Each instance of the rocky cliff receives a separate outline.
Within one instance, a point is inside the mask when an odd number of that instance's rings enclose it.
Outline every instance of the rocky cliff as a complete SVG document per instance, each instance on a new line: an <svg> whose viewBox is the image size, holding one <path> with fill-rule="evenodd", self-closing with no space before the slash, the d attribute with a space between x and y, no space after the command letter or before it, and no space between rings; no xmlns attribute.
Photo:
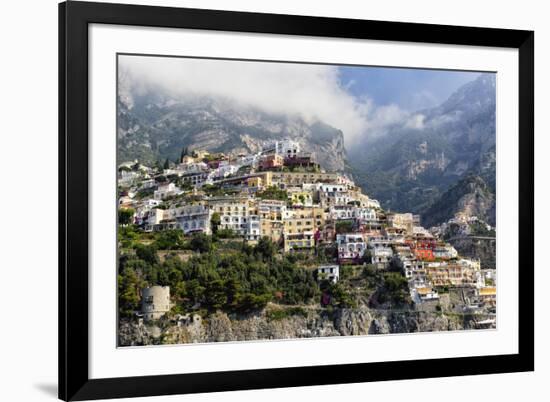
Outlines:
<svg viewBox="0 0 550 402"><path fill-rule="evenodd" d="M271 319L265 311L243 317L229 316L221 311L202 319L199 315L175 321L166 319L149 324L139 320L121 320L119 332L119 346L125 346L240 341L338 336L365 335L459 330L474 328L475 322L471 317L425 311L409 311L405 312L375 311L363 307L355 309L337 309L329 314L326 310L314 309L308 311L307 315L295 315L281 319Z"/></svg>
<svg viewBox="0 0 550 402"><path fill-rule="evenodd" d="M495 226L495 196L485 181L479 176L470 175L462 179L452 186L439 197L430 207L425 210L422 221L424 226L429 227L447 221L457 215L461 215L467 217L476 217Z"/></svg>
<svg viewBox="0 0 550 402"><path fill-rule="evenodd" d="M343 171L345 167L346 152L344 146L343 132L318 120L307 121L299 115L280 115L267 113L253 107L237 104L226 99L209 97L176 96L156 87L140 87L128 80L120 80L119 85L117 117L118 115L118 156L120 161L137 159L148 164L164 159L177 160L183 147L235 154L241 152L258 152L266 142L280 139L289 138L300 142L303 151L313 153L323 168L330 171Z"/></svg>

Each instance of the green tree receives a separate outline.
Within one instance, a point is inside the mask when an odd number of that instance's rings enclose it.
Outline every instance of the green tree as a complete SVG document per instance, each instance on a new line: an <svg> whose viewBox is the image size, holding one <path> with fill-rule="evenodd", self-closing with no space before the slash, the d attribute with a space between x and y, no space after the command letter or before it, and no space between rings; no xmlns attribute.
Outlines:
<svg viewBox="0 0 550 402"><path fill-rule="evenodd" d="M118 212L118 217L119 223L123 226L130 225L128 224L132 223L133 217L135 213L135 210L131 208L120 208Z"/></svg>
<svg viewBox="0 0 550 402"><path fill-rule="evenodd" d="M272 241L268 237L264 236L258 242L254 249L255 253L261 256L264 261L271 261L276 253L276 248Z"/></svg>
<svg viewBox="0 0 550 402"><path fill-rule="evenodd" d="M157 253L157 249L155 245L151 245L137 244L135 247L136 255L138 258L152 265L159 264L159 259Z"/></svg>
<svg viewBox="0 0 550 402"><path fill-rule="evenodd" d="M158 233L157 237L154 243L155 248L159 250L180 250L185 248L186 246L185 242L183 238L183 231L176 229L172 230L166 230Z"/></svg>
<svg viewBox="0 0 550 402"><path fill-rule="evenodd" d="M340 282L332 286L331 293L333 297L341 308L356 308L357 304L350 293Z"/></svg>
<svg viewBox="0 0 550 402"><path fill-rule="evenodd" d="M233 306L237 303L238 299L241 297L242 285L236 278L230 278L225 281L224 288L226 293L227 303L228 305Z"/></svg>
<svg viewBox="0 0 550 402"><path fill-rule="evenodd" d="M256 193L256 197L263 199L267 199L278 200L286 201L288 199L288 195L286 190L279 189L279 188L275 186L271 186L260 192Z"/></svg>
<svg viewBox="0 0 550 402"><path fill-rule="evenodd" d="M131 315L134 311L139 309L140 295L140 290L144 285L143 281L138 277L137 272L127 266L118 277L118 289L120 313L127 316Z"/></svg>
<svg viewBox="0 0 550 402"><path fill-rule="evenodd" d="M212 215L211 220L211 230L213 235L216 235L218 232L219 227L221 223L221 218L219 213L218 212L214 212Z"/></svg>
<svg viewBox="0 0 550 402"><path fill-rule="evenodd" d="M244 312L248 312L261 309L265 307L270 300L271 302L272 296L269 294L265 294L257 295L250 293L245 293L238 303L239 309Z"/></svg>
<svg viewBox="0 0 550 402"><path fill-rule="evenodd" d="M388 272L384 274L384 287L383 291L387 293L383 299L389 299L393 304L398 305L406 304L409 299L408 284L407 280L403 274L396 272Z"/></svg>
<svg viewBox="0 0 550 402"><path fill-rule="evenodd" d="M212 310L218 310L222 308L226 304L227 300L226 291L223 281L218 279L210 282L206 288L205 296L206 302Z"/></svg>
<svg viewBox="0 0 550 402"><path fill-rule="evenodd" d="M186 286L185 293L187 297L191 299L193 303L196 303L201 301L203 297L205 290L205 289L201 284L198 279L193 279L186 282Z"/></svg>
<svg viewBox="0 0 550 402"><path fill-rule="evenodd" d="M168 158L167 157L164 163L163 168L164 170L165 168L165 170L170 168L170 162Z"/></svg>
<svg viewBox="0 0 550 402"><path fill-rule="evenodd" d="M155 168L157 172L162 172L163 168L162 162L159 160L158 159L155 163Z"/></svg>
<svg viewBox="0 0 550 402"><path fill-rule="evenodd" d="M353 230L353 222L351 221L339 221L335 223L336 233L340 234L352 232Z"/></svg>
<svg viewBox="0 0 550 402"><path fill-rule="evenodd" d="M366 249L362 257L362 262L366 264L371 264L372 262L372 253L370 249Z"/></svg>
<svg viewBox="0 0 550 402"><path fill-rule="evenodd" d="M188 151L188 147L183 147L181 152L180 155L180 163L183 159L183 158L189 154Z"/></svg>
<svg viewBox="0 0 550 402"><path fill-rule="evenodd" d="M202 253L206 253L210 251L212 247L212 242L211 237L203 233L193 234L189 246L191 250Z"/></svg>

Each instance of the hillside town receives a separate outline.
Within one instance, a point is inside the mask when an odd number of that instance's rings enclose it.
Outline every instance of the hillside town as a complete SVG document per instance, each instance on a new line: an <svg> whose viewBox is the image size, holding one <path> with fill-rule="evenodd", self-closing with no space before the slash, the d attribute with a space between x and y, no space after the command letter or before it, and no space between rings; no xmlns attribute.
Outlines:
<svg viewBox="0 0 550 402"><path fill-rule="evenodd" d="M304 152L297 141L285 139L266 143L257 153L222 154L184 148L177 162L167 160L164 165L146 166L136 161L123 162L118 167L119 220L120 226L133 225L140 233L149 234L178 231L187 239L197 235L238 240L252 247L267 239L275 246L277 255L300 255L313 256L314 265L308 265L316 281L337 284L350 267L364 267L381 272L391 271L403 277L406 282L411 309L438 313L442 310L460 314L480 315L474 328L494 328L496 311L496 270L481 265L479 260L461 256L449 242L444 241L441 232L446 227L424 228L419 215L384 210L378 201L363 193L350 176L343 173L324 171L318 162L323 156ZM170 287L148 282L140 292L141 310L135 313L147 320L159 320L173 308ZM330 298L323 292L318 302L322 306L330 305ZM457 216L454 223L474 218Z"/></svg>

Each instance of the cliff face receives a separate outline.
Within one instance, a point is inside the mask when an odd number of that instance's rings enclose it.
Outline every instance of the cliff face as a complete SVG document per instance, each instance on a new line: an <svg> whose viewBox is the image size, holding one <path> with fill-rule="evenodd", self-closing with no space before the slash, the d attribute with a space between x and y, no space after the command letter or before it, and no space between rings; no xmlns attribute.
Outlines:
<svg viewBox="0 0 550 402"><path fill-rule="evenodd" d="M150 325L142 322L125 320L121 322L119 333L119 346L125 346L240 341L341 336L440 331L448 331L474 328L474 323L470 318L424 311L390 312L373 311L365 307L354 309L336 309L329 315L326 311L316 310L309 311L307 316L297 315L274 320L269 318L265 311L244 317L230 317L222 312L218 312L205 319L195 316L195 319L175 324L169 320L160 321Z"/></svg>
<svg viewBox="0 0 550 402"><path fill-rule="evenodd" d="M451 243L459 253L460 255L471 258L479 259L482 267L496 269L496 239L492 240L488 239L480 239L465 237L463 238L456 238L450 241Z"/></svg>
<svg viewBox="0 0 550 402"><path fill-rule="evenodd" d="M495 224L495 195L483 179L479 176L470 175L462 179L442 194L426 211L423 215L423 224L427 227L446 221L458 214L468 217L477 217L493 225Z"/></svg>
<svg viewBox="0 0 550 402"><path fill-rule="evenodd" d="M463 179L471 175L482 178L488 191L494 195L495 191L496 151L496 107L495 88L496 82L494 74L481 74L479 78L463 86L441 105L432 109L419 111L415 114L420 118L418 126L411 126L408 121L400 123L393 127L384 135L374 136L365 135L362 143L349 149L348 157L357 183L364 189L366 193L377 199L388 209L405 212L409 211L422 215L422 219L432 219L431 224L441 223L447 218L444 212L436 220L432 213L436 212L435 207L427 211L447 190ZM473 206L477 203L481 206L481 216L490 223L494 221L494 213L489 205L483 206L477 202L464 199L459 208L469 208L467 204ZM473 215L479 211L472 210ZM485 211L489 212L487 217Z"/></svg>
<svg viewBox="0 0 550 402"><path fill-rule="evenodd" d="M253 107L236 104L225 99L206 97L173 97L157 88L134 89L131 83L120 84L118 102L118 153L120 161L137 159L146 164L165 159L177 160L183 147L226 153L258 152L266 142L279 139L290 138L299 142L304 151L314 153L317 160L325 170L336 171L344 171L346 155L343 132L318 120L307 121L299 115L281 115L264 112Z"/></svg>

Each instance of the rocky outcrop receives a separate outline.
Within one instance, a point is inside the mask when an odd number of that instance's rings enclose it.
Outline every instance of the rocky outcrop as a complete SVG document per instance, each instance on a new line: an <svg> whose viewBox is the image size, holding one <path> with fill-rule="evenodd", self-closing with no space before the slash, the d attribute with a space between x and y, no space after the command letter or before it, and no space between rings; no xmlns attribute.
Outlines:
<svg viewBox="0 0 550 402"><path fill-rule="evenodd" d="M454 185L442 194L426 211L422 213L422 221L424 226L428 227L445 222L458 215L465 217L476 217L489 223L494 224L495 220L495 196L482 177L474 175L469 175Z"/></svg>
<svg viewBox="0 0 550 402"><path fill-rule="evenodd" d="M390 311L371 310L363 306L356 309L336 309L330 313L322 309L309 309L307 316L295 315L279 319L270 319L265 311L241 317L230 316L222 312L217 312L204 319L197 318L193 320L176 321L165 319L150 324L134 319L122 319L119 331L119 346L125 346L240 341L279 339L287 339L338 336L371 335L402 333L444 331L460 330L474 327L474 321L457 315L415 310L394 312Z"/></svg>
<svg viewBox="0 0 550 402"><path fill-rule="evenodd" d="M366 308L354 309L356 310L346 309L338 309L335 314L334 325L339 334L344 336L353 335L364 335L368 334L373 320L369 310Z"/></svg>
<svg viewBox="0 0 550 402"><path fill-rule="evenodd" d="M480 238L463 237L461 238L455 238L450 241L461 256L472 258L479 259L482 267L496 269L496 239L485 238L487 239Z"/></svg>

